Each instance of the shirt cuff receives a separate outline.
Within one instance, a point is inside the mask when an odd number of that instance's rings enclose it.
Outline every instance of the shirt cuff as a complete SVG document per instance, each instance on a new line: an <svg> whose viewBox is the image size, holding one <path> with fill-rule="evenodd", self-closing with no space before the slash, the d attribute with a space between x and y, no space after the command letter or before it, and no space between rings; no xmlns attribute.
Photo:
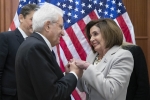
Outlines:
<svg viewBox="0 0 150 100"><path fill-rule="evenodd" d="M72 71L68 72L74 74L77 80L78 80L78 77L76 73Z"/></svg>

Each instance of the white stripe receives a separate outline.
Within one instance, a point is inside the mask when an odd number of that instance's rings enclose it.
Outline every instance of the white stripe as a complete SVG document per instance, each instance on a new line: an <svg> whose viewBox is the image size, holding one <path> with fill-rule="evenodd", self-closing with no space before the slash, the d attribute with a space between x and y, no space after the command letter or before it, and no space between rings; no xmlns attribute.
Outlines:
<svg viewBox="0 0 150 100"><path fill-rule="evenodd" d="M73 96L71 94L71 100L75 100Z"/></svg>
<svg viewBox="0 0 150 100"><path fill-rule="evenodd" d="M65 36L62 37L64 40L69 50L73 57L74 58L80 59L80 57L77 52L70 38L64 29Z"/></svg>
<svg viewBox="0 0 150 100"><path fill-rule="evenodd" d="M89 15L88 15L84 17L83 20L85 24L89 23L91 21L91 17L90 19Z"/></svg>
<svg viewBox="0 0 150 100"><path fill-rule="evenodd" d="M83 48L87 55L91 50L91 48L88 42L82 32L80 28L76 22L73 26L72 24L72 28L75 34Z"/></svg>
<svg viewBox="0 0 150 100"><path fill-rule="evenodd" d="M100 18L100 16L98 14L96 8L94 11L97 17Z"/></svg>
<svg viewBox="0 0 150 100"><path fill-rule="evenodd" d="M136 44L135 39L134 29L128 14L127 12L123 14L122 15L122 16L130 32L133 44Z"/></svg>
<svg viewBox="0 0 150 100"><path fill-rule="evenodd" d="M16 28L20 25L20 24L17 12L16 12L13 20Z"/></svg>
<svg viewBox="0 0 150 100"><path fill-rule="evenodd" d="M66 57L62 48L61 47L60 45L59 47L60 51L60 55L62 62L64 66L65 67L68 63L68 61Z"/></svg>
<svg viewBox="0 0 150 100"><path fill-rule="evenodd" d="M127 41L126 40L126 39L120 26L117 20L115 19L113 19L119 27L121 29L123 36L123 42Z"/></svg>

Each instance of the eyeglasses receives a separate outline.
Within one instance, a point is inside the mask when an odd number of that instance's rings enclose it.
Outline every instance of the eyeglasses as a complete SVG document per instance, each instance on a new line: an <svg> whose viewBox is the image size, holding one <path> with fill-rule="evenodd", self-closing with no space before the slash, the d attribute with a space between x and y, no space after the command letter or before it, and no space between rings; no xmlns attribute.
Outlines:
<svg viewBox="0 0 150 100"><path fill-rule="evenodd" d="M64 30L64 26L60 24L57 22L52 22L58 24L58 25L61 30Z"/></svg>

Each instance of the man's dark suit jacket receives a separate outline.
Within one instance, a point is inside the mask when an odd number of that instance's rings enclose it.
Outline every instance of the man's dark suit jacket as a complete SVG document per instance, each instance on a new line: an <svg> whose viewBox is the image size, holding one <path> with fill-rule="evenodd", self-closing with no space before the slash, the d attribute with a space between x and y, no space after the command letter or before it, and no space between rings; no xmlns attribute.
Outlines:
<svg viewBox="0 0 150 100"><path fill-rule="evenodd" d="M68 73L68 74L64 76L52 53L42 37L38 34L37 33L33 33L30 37L26 38L28 39L22 43L18 50L16 57L16 61L15 65L16 69L16 78L17 82L18 98L20 100L71 100L70 95L75 88L77 83L77 81L76 77L72 73Z"/></svg>
<svg viewBox="0 0 150 100"><path fill-rule="evenodd" d="M17 29L13 31L11 31L0 33L0 100L2 100L2 97L6 100L3 95L7 95L14 96L16 95L16 86L15 69L15 61L16 53L20 45L23 41L24 40L23 37L18 29ZM12 100L11 98L10 100Z"/></svg>
<svg viewBox="0 0 150 100"><path fill-rule="evenodd" d="M127 95L126 100L148 100L149 90L149 84L148 73L147 66L144 54L142 50L139 46L133 45L125 45L127 46L123 46L123 48L128 50L132 53L134 60L134 68L132 73L131 76L129 84L127 91Z"/></svg>

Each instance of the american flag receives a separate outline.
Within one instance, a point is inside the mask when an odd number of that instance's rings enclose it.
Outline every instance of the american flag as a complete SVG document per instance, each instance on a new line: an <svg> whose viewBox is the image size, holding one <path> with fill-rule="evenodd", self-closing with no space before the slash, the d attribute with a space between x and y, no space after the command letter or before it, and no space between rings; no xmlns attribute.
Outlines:
<svg viewBox="0 0 150 100"><path fill-rule="evenodd" d="M112 18L118 25L121 29L123 33L124 37L124 41L126 41L135 44L135 40L134 31L132 24L124 6L122 0L20 0L19 3L15 16L10 26L9 30L13 30L17 27L19 26L19 22L18 17L20 10L25 4L32 3L41 5L42 3L46 2L51 3L59 7L63 10L64 16L64 28L65 36L63 36L60 40L60 44L53 48L57 56L57 60L63 72L66 71L64 67L68 62L71 58L76 58L84 60L86 59L87 54L91 51L90 44L85 35L84 30L86 24L93 19L104 18ZM80 92L77 88L73 91L72 96L72 100L85 100L85 94Z"/></svg>

